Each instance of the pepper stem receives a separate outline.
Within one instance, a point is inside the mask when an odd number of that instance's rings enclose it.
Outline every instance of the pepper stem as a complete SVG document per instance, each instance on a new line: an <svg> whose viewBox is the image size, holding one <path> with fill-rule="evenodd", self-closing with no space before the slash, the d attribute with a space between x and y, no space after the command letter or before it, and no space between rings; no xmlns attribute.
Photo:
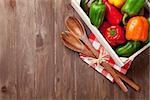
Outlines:
<svg viewBox="0 0 150 100"><path fill-rule="evenodd" d="M110 30L109 32L111 36L115 36L116 34L116 30L114 29Z"/></svg>
<svg viewBox="0 0 150 100"><path fill-rule="evenodd" d="M101 0L96 0L99 4L100 3L103 1ZM94 0L93 0L93 1L94 1Z"/></svg>
<svg viewBox="0 0 150 100"><path fill-rule="evenodd" d="M126 12L123 17L123 21L122 19L124 25L128 24L126 23L126 19L128 16L128 14Z"/></svg>
<svg viewBox="0 0 150 100"><path fill-rule="evenodd" d="M97 0L98 2L102 2L102 0Z"/></svg>

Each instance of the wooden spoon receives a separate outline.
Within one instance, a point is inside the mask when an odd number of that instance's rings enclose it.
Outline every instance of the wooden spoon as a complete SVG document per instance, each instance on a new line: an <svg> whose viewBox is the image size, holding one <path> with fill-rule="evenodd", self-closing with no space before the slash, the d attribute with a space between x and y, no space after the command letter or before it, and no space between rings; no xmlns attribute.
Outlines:
<svg viewBox="0 0 150 100"><path fill-rule="evenodd" d="M85 55L87 55L91 57L95 57L91 51L87 49L83 43L78 39L71 34L71 32L67 31L66 32L62 32L61 34L61 38L64 45L72 50L76 51L77 52L81 53Z"/></svg>
<svg viewBox="0 0 150 100"><path fill-rule="evenodd" d="M98 53L92 45L87 36L86 33L85 29L83 25L80 21L80 20L74 17L70 17L72 16L68 17L67 17L65 21L65 23L68 29L71 33L73 33L74 36L79 39L83 41L90 49L97 58L98 58L99 54Z"/></svg>

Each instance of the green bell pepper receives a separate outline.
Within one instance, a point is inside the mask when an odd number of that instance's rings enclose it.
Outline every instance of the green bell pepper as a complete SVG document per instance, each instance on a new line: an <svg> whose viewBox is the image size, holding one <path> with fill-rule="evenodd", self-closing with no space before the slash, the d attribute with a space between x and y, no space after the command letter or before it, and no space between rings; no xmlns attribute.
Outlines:
<svg viewBox="0 0 150 100"><path fill-rule="evenodd" d="M149 42L150 34L150 16L148 19L149 26L149 30L148 34L149 32L148 37L145 43L147 44Z"/></svg>
<svg viewBox="0 0 150 100"><path fill-rule="evenodd" d="M121 10L124 14L123 20L123 24L126 25L126 22L125 21L128 16L132 17L133 16L137 15L141 9L143 7L146 0L127 0L125 4L123 6Z"/></svg>
<svg viewBox="0 0 150 100"><path fill-rule="evenodd" d="M134 53L139 50L141 45L140 41L128 41L126 45L122 46L119 47L115 50L118 55L124 57L128 57L132 55Z"/></svg>
<svg viewBox="0 0 150 100"><path fill-rule="evenodd" d="M105 12L106 8L105 4L100 0L98 1L96 1L91 4L89 13L89 17L91 21L92 24L98 28L102 23L104 19Z"/></svg>

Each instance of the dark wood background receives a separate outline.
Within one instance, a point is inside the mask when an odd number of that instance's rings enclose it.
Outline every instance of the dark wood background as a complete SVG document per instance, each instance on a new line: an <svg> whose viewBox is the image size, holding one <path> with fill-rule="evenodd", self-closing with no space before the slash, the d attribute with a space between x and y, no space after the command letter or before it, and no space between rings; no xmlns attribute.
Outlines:
<svg viewBox="0 0 150 100"><path fill-rule="evenodd" d="M120 89L116 84L113 84L101 75L96 72L91 68L88 67L84 62L80 60L78 54L71 51L63 46L60 40L60 32L65 31L64 21L67 16L71 15L79 17L70 5L70 0L0 0L0 100L149 100L149 81L150 77L149 70L149 50L144 51L141 55L136 58L130 69L126 75L131 78L138 83L142 88L140 92L135 91L129 87L129 92L125 94Z"/></svg>

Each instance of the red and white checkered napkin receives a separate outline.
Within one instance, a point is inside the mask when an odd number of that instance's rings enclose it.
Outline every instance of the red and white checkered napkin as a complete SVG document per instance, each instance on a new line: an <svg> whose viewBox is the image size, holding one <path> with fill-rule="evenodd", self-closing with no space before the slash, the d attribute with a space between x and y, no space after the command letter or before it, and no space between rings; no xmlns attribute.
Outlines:
<svg viewBox="0 0 150 100"><path fill-rule="evenodd" d="M104 57L104 61L105 59L109 64L113 66L113 68L124 74L126 74L126 73L130 66L132 61L129 61L122 67L117 66L114 61L107 52L104 48L99 42L96 38L92 32L89 36L89 40L93 43L92 44L97 51L101 54L101 57L99 58ZM110 74L110 73L107 72L103 67L99 65L97 67L97 64L95 64L91 65L93 59L90 57L88 57L82 54L80 54L80 58L88 64L98 72L102 74L103 75L112 82L114 82L113 78Z"/></svg>

